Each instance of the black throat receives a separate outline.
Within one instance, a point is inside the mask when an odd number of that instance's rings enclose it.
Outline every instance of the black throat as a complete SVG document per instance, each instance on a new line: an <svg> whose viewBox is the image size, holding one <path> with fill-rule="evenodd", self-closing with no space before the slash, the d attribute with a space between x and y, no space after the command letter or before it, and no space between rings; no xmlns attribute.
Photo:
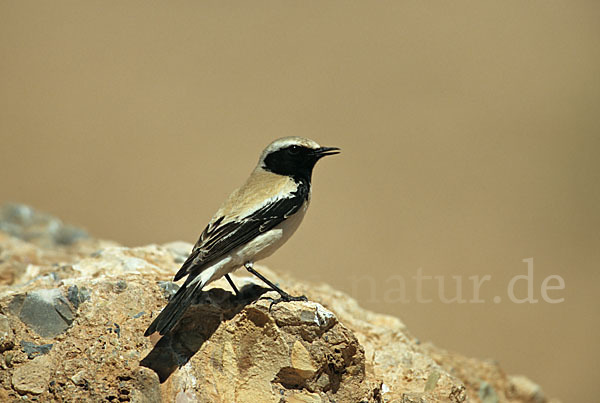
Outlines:
<svg viewBox="0 0 600 403"><path fill-rule="evenodd" d="M311 179L314 166L318 159L315 155L312 149L305 147L288 147L272 152L265 157L263 169L277 174L291 177L295 182L310 188Z"/></svg>

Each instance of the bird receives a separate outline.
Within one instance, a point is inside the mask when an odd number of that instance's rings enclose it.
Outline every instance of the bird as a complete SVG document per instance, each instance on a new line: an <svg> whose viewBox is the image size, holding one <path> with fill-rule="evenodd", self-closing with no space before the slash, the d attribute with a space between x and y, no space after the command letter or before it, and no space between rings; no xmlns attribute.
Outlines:
<svg viewBox="0 0 600 403"><path fill-rule="evenodd" d="M172 330L192 303L195 296L208 284L224 276L237 296L239 292L229 274L242 267L279 293L279 298L272 300L272 304L293 301L306 301L306 296L292 296L278 287L253 268L254 262L268 257L287 241L299 226L309 206L311 195L311 179L314 166L323 157L338 154L341 150L337 147L322 147L316 142L307 138L294 136L280 138L272 142L262 151L258 163L244 184L232 192L208 223L185 261L174 277L175 282L187 276L183 284L145 331L145 337L157 332L162 336Z"/></svg>

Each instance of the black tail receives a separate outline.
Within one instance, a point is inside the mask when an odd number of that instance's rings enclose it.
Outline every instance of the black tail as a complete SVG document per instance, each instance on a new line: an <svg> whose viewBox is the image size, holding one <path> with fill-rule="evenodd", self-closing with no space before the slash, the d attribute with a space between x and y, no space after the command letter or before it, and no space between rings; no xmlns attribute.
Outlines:
<svg viewBox="0 0 600 403"><path fill-rule="evenodd" d="M169 301L165 308L160 313L150 325L143 335L148 336L157 331L158 331L161 336L168 332L176 325L192 302L193 300L194 294L198 287L199 283L189 285L183 285Z"/></svg>

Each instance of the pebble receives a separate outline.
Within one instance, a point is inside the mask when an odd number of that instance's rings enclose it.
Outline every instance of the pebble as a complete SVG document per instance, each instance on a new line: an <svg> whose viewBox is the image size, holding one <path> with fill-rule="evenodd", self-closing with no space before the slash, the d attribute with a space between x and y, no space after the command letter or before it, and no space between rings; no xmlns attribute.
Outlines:
<svg viewBox="0 0 600 403"><path fill-rule="evenodd" d="M42 394L47 388L50 380L52 368L53 366L49 356L40 356L27 363L16 368L12 377L12 383L14 388L18 393L23 394L28 393L36 395Z"/></svg>
<svg viewBox="0 0 600 403"><path fill-rule="evenodd" d="M18 315L21 321L37 332L40 336L48 338L54 337L68 329L74 319L74 313L68 301L63 295L59 288L51 289L36 290L28 293L25 297L20 308L12 306L18 311Z"/></svg>
<svg viewBox="0 0 600 403"><path fill-rule="evenodd" d="M32 359L38 356L46 354L53 348L53 344L46 344L40 345L27 341L23 340L20 342L23 352L26 353L29 359Z"/></svg>

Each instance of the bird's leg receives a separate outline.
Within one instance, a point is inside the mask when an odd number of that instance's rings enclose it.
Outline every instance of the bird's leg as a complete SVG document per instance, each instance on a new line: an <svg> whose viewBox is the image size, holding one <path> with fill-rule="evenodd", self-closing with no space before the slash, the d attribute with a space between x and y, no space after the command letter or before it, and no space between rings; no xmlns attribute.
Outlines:
<svg viewBox="0 0 600 403"><path fill-rule="evenodd" d="M249 272L256 276L264 282L274 290L280 294L280 298L272 300L269 311L273 305L281 302L300 301L307 301L307 297L303 295L301 296L292 296L274 284L259 273L253 268L253 262L247 262L243 265Z"/></svg>
<svg viewBox="0 0 600 403"><path fill-rule="evenodd" d="M234 291L237 298L240 294L239 291L234 283L230 277L229 274L225 274L225 277L228 282Z"/></svg>

